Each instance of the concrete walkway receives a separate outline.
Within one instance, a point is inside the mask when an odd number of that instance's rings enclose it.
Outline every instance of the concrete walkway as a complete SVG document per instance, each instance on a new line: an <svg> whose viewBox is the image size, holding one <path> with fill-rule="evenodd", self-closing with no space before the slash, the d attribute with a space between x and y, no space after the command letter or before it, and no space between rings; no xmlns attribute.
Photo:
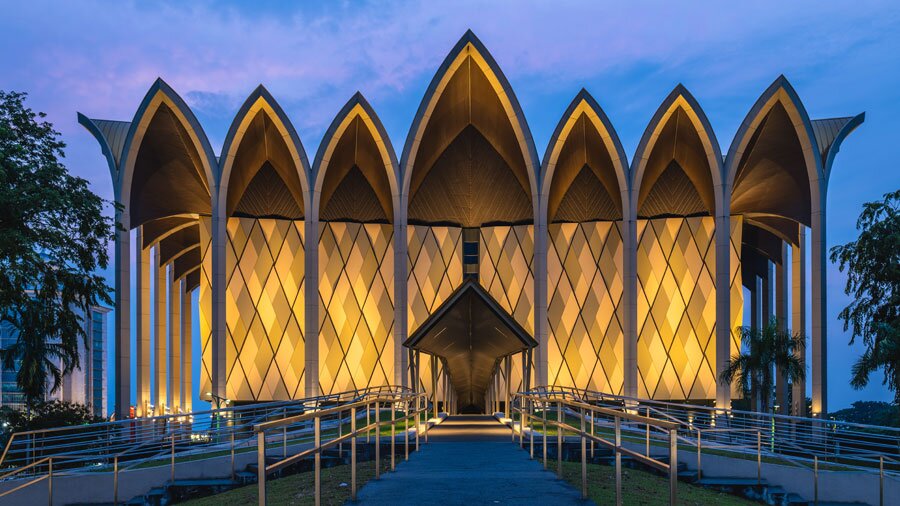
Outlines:
<svg viewBox="0 0 900 506"><path fill-rule="evenodd" d="M411 453L409 462L400 461L395 472L384 473L380 480L372 480L359 490L358 505L431 504L472 506L477 504L544 505L593 504L580 498L580 492L560 479L551 471L544 471L539 461L530 461L528 453L511 442L509 429L489 416L452 416L429 432L429 444L422 444L420 452Z"/></svg>

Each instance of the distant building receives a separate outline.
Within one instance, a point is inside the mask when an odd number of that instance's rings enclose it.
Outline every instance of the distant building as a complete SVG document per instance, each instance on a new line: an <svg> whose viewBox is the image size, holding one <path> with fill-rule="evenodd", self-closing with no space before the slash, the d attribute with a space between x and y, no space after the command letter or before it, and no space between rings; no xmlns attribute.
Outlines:
<svg viewBox="0 0 900 506"><path fill-rule="evenodd" d="M46 399L66 401L90 405L95 416L107 417L107 385L105 352L106 350L107 320L106 316L110 309L102 307L92 307L84 320L87 343L79 341L80 368L65 376L59 389L55 392L50 392L51 385L47 385ZM19 364L11 370L0 366L0 406L7 406L17 409L24 408L24 395L18 387L16 379ZM11 323L0 320L0 348L5 349L16 342L17 332Z"/></svg>

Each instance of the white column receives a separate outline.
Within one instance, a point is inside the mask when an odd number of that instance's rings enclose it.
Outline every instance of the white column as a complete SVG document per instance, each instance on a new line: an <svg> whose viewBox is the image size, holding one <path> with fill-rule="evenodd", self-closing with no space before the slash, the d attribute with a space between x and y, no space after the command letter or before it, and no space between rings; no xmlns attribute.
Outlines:
<svg viewBox="0 0 900 506"><path fill-rule="evenodd" d="M623 395L634 398L638 397L637 342L638 329L637 324L637 304L638 282L636 269L637 263L637 247L636 206L631 204L632 200L628 191L622 191L623 202L627 202L628 213L624 216L622 225L623 251L623 298L624 312L623 331L624 335L623 350Z"/></svg>
<svg viewBox="0 0 900 506"><path fill-rule="evenodd" d="M151 358L150 344L151 334L151 313L150 309L151 293L150 270L151 261L150 256L150 248L143 248L142 226L136 229L135 248L136 282L136 365L136 416L149 416L147 407L151 402L150 364Z"/></svg>
<svg viewBox="0 0 900 506"><path fill-rule="evenodd" d="M804 225L799 225L799 245L791 245L791 276L792 280L791 299L791 305L792 311L791 320L792 332L806 336L806 231ZM792 384L792 400L791 415L796 416L806 416L806 382L805 378ZM800 357L805 366L806 359L804 350Z"/></svg>
<svg viewBox="0 0 900 506"><path fill-rule="evenodd" d="M826 281L827 255L825 214L822 206L818 211L814 211L812 215L811 240L811 300L812 325L811 348L812 416L823 416L828 413L827 396L827 291Z"/></svg>
<svg viewBox="0 0 900 506"><path fill-rule="evenodd" d="M152 377L155 408L155 414L159 415L164 414L167 401L166 350L166 306L166 266L159 266L160 258L160 246L158 242L153 248L151 269L156 273L153 298L154 329L152 346L154 351L153 372Z"/></svg>
<svg viewBox="0 0 900 506"><path fill-rule="evenodd" d="M131 353L130 310L130 220L127 211L116 211L116 220L118 224L115 234L115 276L114 280L115 298L115 373L116 383L115 408L116 418L121 420L129 417L131 401L131 370L130 357Z"/></svg>
<svg viewBox="0 0 900 506"><path fill-rule="evenodd" d="M542 203L538 218L535 222L534 241L534 257L533 268L535 297L534 302L534 314L535 340L539 343L535 360L535 380L538 385L547 385L549 380L549 364L548 360L549 334L547 316L548 279L547 262L548 234L544 205Z"/></svg>
<svg viewBox="0 0 900 506"><path fill-rule="evenodd" d="M192 412L192 407L193 394L192 387L192 346L193 340L192 313L193 309L192 298L192 293L185 288L187 288L186 279L183 277L179 285L181 302L181 330L180 334L181 342L181 358L180 369L181 385L180 389L181 395L181 407L183 412Z"/></svg>
<svg viewBox="0 0 900 506"><path fill-rule="evenodd" d="M226 287L226 249L227 239L226 224L227 220L222 206L217 205L213 210L211 222L211 245L212 265L211 294L211 353L212 369L211 373L212 393L220 398L226 397L226 362L225 341L227 337L226 328L226 305L225 301Z"/></svg>
<svg viewBox="0 0 900 506"><path fill-rule="evenodd" d="M781 246L781 262L775 265L775 316L778 322L778 327L780 331L784 331L788 330L787 323L788 309L787 286L789 282L788 275L788 244L782 241ZM776 368L776 397L775 402L778 407L777 414L788 414L787 397L787 378L782 368Z"/></svg>
<svg viewBox="0 0 900 506"><path fill-rule="evenodd" d="M719 212L716 218L715 240L716 254L715 258L716 266L715 279L716 291L716 406L725 409L731 408L731 385L718 380L728 366L731 355L731 272L730 260L731 246L731 223L728 209Z"/></svg>
<svg viewBox="0 0 900 506"><path fill-rule="evenodd" d="M315 210L308 210L305 222L305 301L305 325L304 329L305 341L305 383L304 388L305 396L310 397L318 395L320 391L319 382L319 295L318 222ZM319 199L313 198L311 207L315 207Z"/></svg>
<svg viewBox="0 0 900 506"><path fill-rule="evenodd" d="M402 198L395 198L395 201L401 202L400 209L394 209L394 231L393 235L394 253L394 327L393 331L394 347L394 385L407 386L408 371L409 365L407 352L402 346L408 336L408 330L407 313L408 309L407 294L407 251L408 245L405 206Z"/></svg>
<svg viewBox="0 0 900 506"><path fill-rule="evenodd" d="M168 391L167 404L171 409L172 413L177 413L181 405L181 321L181 281L174 278L174 264L170 265L168 276L169 302L168 341L168 361L167 368L169 372L169 378L170 383Z"/></svg>

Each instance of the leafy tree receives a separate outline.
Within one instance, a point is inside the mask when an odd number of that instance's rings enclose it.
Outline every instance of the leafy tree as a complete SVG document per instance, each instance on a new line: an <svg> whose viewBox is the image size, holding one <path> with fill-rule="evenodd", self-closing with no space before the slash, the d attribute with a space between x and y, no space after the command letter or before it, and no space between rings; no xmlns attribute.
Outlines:
<svg viewBox="0 0 900 506"><path fill-rule="evenodd" d="M900 190L884 195L883 201L865 203L856 225L860 233L856 241L833 247L831 251L831 261L838 263L841 272L846 270L848 277L844 292L852 297L852 302L840 312L839 317L844 323L844 330L852 329L851 344L860 337L866 348L852 368L851 385L859 390L868 384L870 374L880 369L884 372L883 382L894 394L896 402L900 402Z"/></svg>
<svg viewBox="0 0 900 506"><path fill-rule="evenodd" d="M0 91L0 317L12 324L18 334L17 343L0 352L5 367L18 368L17 382L31 408L43 400L49 381L53 392L59 388L62 376L79 367L78 340L88 339L78 312L100 303L111 303L109 288L96 272L108 265L107 241L112 237L112 221L103 215L104 201L89 189L87 181L69 174L62 162L64 144L43 113L36 114L24 105L25 93Z"/></svg>
<svg viewBox="0 0 900 506"><path fill-rule="evenodd" d="M875 401L858 401L853 403L851 407L834 412L829 416L836 420L855 423L884 426L900 426L900 408L897 404Z"/></svg>
<svg viewBox="0 0 900 506"><path fill-rule="evenodd" d="M768 411L775 379L775 368L783 370L787 379L792 382L801 381L806 377L803 361L799 357L804 356L805 346L805 337L800 334L791 334L789 330L780 329L777 319L773 317L763 328L740 327L742 352L732 357L727 368L721 373L720 380L729 384L736 380L740 384L744 394L752 397L751 406L755 406L758 400L763 412Z"/></svg>

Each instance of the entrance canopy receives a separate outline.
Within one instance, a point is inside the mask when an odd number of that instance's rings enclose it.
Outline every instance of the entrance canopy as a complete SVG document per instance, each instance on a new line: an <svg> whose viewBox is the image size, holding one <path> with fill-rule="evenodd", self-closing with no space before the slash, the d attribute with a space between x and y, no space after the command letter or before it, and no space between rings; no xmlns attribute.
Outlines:
<svg viewBox="0 0 900 506"><path fill-rule="evenodd" d="M405 341L404 346L439 357L445 361L450 381L458 396L460 407L483 407L485 395L489 387L494 366L500 358L536 347L538 344L520 324L508 313L475 280L467 280Z"/></svg>

